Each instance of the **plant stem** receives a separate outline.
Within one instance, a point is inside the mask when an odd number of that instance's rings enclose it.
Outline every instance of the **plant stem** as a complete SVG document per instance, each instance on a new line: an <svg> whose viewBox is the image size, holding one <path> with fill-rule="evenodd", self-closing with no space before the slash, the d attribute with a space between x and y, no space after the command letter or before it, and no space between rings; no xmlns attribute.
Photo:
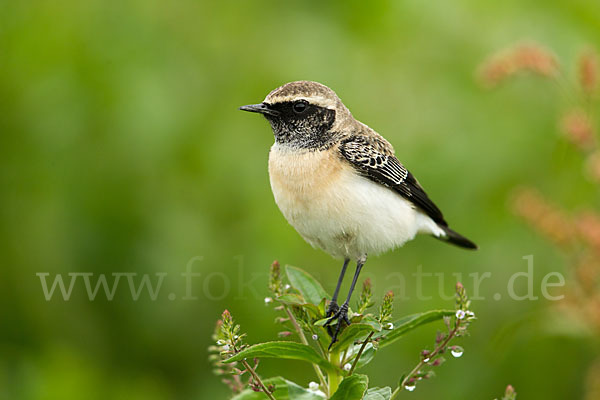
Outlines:
<svg viewBox="0 0 600 400"><path fill-rule="evenodd" d="M396 389L395 389L390 398L390 400L394 400L397 396L404 388L413 375L417 373L422 367L425 363L424 359L423 357L413 370L407 375L405 377ZM431 360L440 353L440 351L446 347L451 339L454 337L460 325L460 320L456 319L455 325L453 329L449 332L448 336L440 343L428 357Z"/></svg>
<svg viewBox="0 0 600 400"><path fill-rule="evenodd" d="M290 311L288 306L283 306L288 316L299 336L302 343L308 346L308 341L305 336L303 331L296 320L291 311ZM327 396L329 396L329 392L326 380L324 375L319 366L313 363L310 365L312 365Z"/></svg>
<svg viewBox="0 0 600 400"><path fill-rule="evenodd" d="M336 391L339 385L340 381L340 375L336 370L328 371L329 393L332 394ZM336 351L329 353L329 360L333 365L338 365L340 357L340 353Z"/></svg>
<svg viewBox="0 0 600 400"><path fill-rule="evenodd" d="M262 391L266 394L267 397L272 400L277 400L272 394L266 387L256 372L250 366L246 360L241 360L241 362L245 368L252 376L255 382L260 386ZM236 354L239 352L235 344L233 337L229 337L232 344L233 349L233 353Z"/></svg>
<svg viewBox="0 0 600 400"><path fill-rule="evenodd" d="M274 396L272 394L265 386L261 379L245 360L241 360L242 363L246 369L253 377L253 378L258 384L261 388L264 393L272 400L276 400Z"/></svg>
<svg viewBox="0 0 600 400"><path fill-rule="evenodd" d="M397 396L399 393L401 389L400 390L400 386L398 386L394 391L391 396L390 399L390 400L394 400Z"/></svg>
<svg viewBox="0 0 600 400"><path fill-rule="evenodd" d="M359 350L355 358L351 368L348 375L352 375L355 368L362 354L366 347L366 346L370 341L375 332L373 331L372 331L365 340Z"/></svg>

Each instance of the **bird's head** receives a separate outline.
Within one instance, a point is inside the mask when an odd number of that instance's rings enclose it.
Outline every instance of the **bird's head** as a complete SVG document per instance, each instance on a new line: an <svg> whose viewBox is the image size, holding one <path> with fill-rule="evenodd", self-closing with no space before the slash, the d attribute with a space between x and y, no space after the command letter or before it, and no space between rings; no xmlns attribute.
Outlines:
<svg viewBox="0 0 600 400"><path fill-rule="evenodd" d="M316 82L308 81L297 81L288 83L270 92L262 103L240 107L241 110L263 114L270 123L278 143L294 147L311 149L327 147L342 130L342 125L353 117L338 97L335 92L326 86Z"/></svg>

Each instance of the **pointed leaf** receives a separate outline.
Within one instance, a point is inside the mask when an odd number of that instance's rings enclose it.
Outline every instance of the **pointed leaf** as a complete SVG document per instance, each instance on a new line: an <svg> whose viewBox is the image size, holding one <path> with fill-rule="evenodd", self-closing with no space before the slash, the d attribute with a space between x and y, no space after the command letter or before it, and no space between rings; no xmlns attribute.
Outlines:
<svg viewBox="0 0 600 400"><path fill-rule="evenodd" d="M311 340L314 339L313 334L317 334L317 339L320 343L322 348L326 348L325 349L329 346L330 342L330 337L325 327L313 327L310 336Z"/></svg>
<svg viewBox="0 0 600 400"><path fill-rule="evenodd" d="M306 303L303 297L297 294L284 294L284 295L277 297L276 300L284 304L289 305L295 305L304 308L309 311L313 314L315 318L320 318L322 315L320 311L318 306L310 303Z"/></svg>
<svg viewBox="0 0 600 400"><path fill-rule="evenodd" d="M229 363L242 360L246 358L250 359L255 357L264 358L293 359L305 361L316 364L329 371L335 371L339 369L322 357L311 347L300 343L281 341L263 343L251 346L222 362Z"/></svg>
<svg viewBox="0 0 600 400"><path fill-rule="evenodd" d="M367 389L368 385L368 377L365 375L354 374L343 379L334 395L329 400L361 400Z"/></svg>
<svg viewBox="0 0 600 400"><path fill-rule="evenodd" d="M367 391L363 400L390 400L392 392L391 388L389 387L379 388L380 387L375 387L373 388L369 388Z"/></svg>
<svg viewBox="0 0 600 400"><path fill-rule="evenodd" d="M273 394L277 400L289 400L290 398L288 392L288 381L281 377L275 377L273 378L263 379L263 383L268 387L270 385L274 385L276 389ZM264 393L260 392L256 392L251 389L246 389L241 392L232 398L231 400L264 400L266 397Z"/></svg>
<svg viewBox="0 0 600 400"><path fill-rule="evenodd" d="M455 314L455 311L447 310L433 310L428 312L413 314L402 318L394 323L394 329L390 330L385 330L376 334L375 337L382 337L380 343L380 347L386 346L393 343L402 337L406 333L420 326L434 321L441 320L446 316L450 316Z"/></svg>
<svg viewBox="0 0 600 400"><path fill-rule="evenodd" d="M287 381L289 396L289 400L323 400L323 398L315 393L304 388L291 381Z"/></svg>
<svg viewBox="0 0 600 400"><path fill-rule="evenodd" d="M319 302L318 307L320 314L324 316L326 312L326 298L322 298L320 304Z"/></svg>
<svg viewBox="0 0 600 400"><path fill-rule="evenodd" d="M287 294L283 294L275 299L285 304L294 305L301 305L306 303L306 302L302 296L298 294L293 293L289 293Z"/></svg>
<svg viewBox="0 0 600 400"><path fill-rule="evenodd" d="M378 332L382 330L382 327L380 323L374 317L370 315L365 315L361 321L363 323L371 325L374 331Z"/></svg>
<svg viewBox="0 0 600 400"><path fill-rule="evenodd" d="M364 337L370 333L373 329L371 325L359 323L353 323L345 328L338 337L338 341L333 345L331 350L332 352L339 351L353 344L354 341Z"/></svg>
<svg viewBox="0 0 600 400"><path fill-rule="evenodd" d="M286 274L292 286L301 293L306 301L315 305L319 304L323 298L329 298L329 296L318 281L313 277L301 269L288 265L286 268Z"/></svg>

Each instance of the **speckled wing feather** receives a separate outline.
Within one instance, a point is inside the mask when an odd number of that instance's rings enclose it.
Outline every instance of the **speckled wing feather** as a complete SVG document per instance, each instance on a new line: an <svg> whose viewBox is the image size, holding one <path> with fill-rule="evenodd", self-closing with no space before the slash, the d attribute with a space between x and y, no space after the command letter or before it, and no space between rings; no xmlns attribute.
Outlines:
<svg viewBox="0 0 600 400"><path fill-rule="evenodd" d="M398 193L424 211L433 221L444 227L448 226L440 210L430 199L411 173L405 168L395 156L391 147L385 140L377 137L360 135L361 136L352 136L342 141L340 148L341 155L349 162L364 176L380 184L387 186Z"/></svg>

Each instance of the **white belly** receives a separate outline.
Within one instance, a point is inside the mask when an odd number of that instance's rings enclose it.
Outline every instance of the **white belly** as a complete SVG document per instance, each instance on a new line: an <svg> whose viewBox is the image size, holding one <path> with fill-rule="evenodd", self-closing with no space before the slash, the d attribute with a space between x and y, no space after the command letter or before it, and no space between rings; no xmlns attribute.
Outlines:
<svg viewBox="0 0 600 400"><path fill-rule="evenodd" d="M355 259L363 255L380 253L402 245L413 238L418 233L440 234L441 230L432 220L414 207L411 203L395 192L355 173L353 167L338 160L335 152L321 151L303 152L293 151L275 144L271 150L269 160L270 179L275 201L288 222L312 245L320 248L335 257Z"/></svg>

